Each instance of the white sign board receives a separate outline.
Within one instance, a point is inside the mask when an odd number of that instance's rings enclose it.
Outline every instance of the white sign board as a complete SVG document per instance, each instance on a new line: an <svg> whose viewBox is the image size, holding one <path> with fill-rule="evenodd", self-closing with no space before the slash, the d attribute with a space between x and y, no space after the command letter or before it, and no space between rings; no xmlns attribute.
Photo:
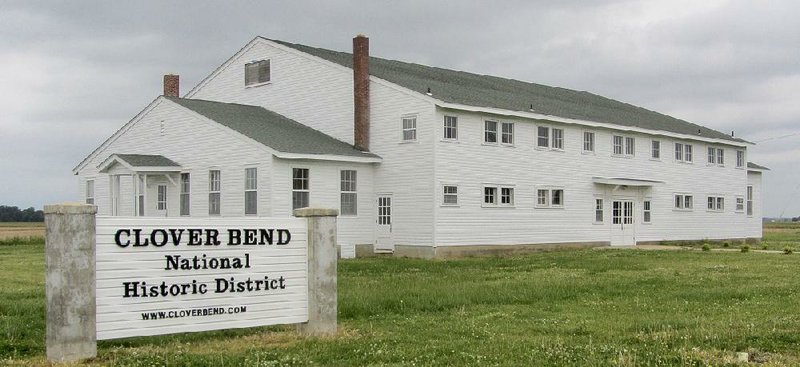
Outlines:
<svg viewBox="0 0 800 367"><path fill-rule="evenodd" d="M96 280L97 340L127 337L306 322L308 318L307 227L305 218L185 218L97 217Z"/></svg>

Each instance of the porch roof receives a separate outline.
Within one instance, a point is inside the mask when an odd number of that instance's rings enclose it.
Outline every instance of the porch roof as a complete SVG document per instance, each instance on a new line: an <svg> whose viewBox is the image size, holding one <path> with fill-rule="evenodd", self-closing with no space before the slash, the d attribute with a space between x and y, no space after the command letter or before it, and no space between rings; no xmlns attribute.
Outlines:
<svg viewBox="0 0 800 367"><path fill-rule="evenodd" d="M655 185L664 183L663 181L640 179L635 178L601 177L593 177L592 179L593 183L597 184L619 186L647 187L651 187Z"/></svg>
<svg viewBox="0 0 800 367"><path fill-rule="evenodd" d="M127 154L116 154L111 155L98 166L99 172L105 173L115 164L119 164L125 167L132 172L136 173L145 172L180 172L182 168L179 164L161 155Z"/></svg>

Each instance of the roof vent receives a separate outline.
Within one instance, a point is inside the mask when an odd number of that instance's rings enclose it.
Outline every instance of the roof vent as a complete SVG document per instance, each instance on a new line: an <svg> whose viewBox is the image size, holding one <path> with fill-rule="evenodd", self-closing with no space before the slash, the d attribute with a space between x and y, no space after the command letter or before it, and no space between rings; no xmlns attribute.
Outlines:
<svg viewBox="0 0 800 367"><path fill-rule="evenodd" d="M735 131L732 130L731 133L731 137L734 137L735 135Z"/></svg>
<svg viewBox="0 0 800 367"><path fill-rule="evenodd" d="M530 104L530 106L529 111L534 112L535 112L534 107L533 109L533 104Z"/></svg>
<svg viewBox="0 0 800 367"><path fill-rule="evenodd" d="M426 94L429 96L432 96L432 93L430 87L428 87L427 90Z"/></svg>

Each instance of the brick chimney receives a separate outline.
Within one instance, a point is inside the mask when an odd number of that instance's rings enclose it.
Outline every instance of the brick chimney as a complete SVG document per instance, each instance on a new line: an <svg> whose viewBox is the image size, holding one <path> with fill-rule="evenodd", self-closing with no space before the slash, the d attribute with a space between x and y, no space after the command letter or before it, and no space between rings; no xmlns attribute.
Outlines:
<svg viewBox="0 0 800 367"><path fill-rule="evenodd" d="M179 75L168 74L163 76L163 95L169 97L179 97Z"/></svg>
<svg viewBox="0 0 800 367"><path fill-rule="evenodd" d="M353 40L353 62L354 84L354 147L362 151L369 151L369 135L370 121L369 112L370 108L369 103L369 38L359 33Z"/></svg>

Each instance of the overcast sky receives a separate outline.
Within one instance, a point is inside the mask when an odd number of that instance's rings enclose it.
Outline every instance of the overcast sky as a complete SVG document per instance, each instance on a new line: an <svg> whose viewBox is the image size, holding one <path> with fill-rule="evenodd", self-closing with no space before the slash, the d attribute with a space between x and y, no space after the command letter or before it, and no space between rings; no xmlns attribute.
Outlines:
<svg viewBox="0 0 800 367"><path fill-rule="evenodd" d="M341 51L350 51L352 37L360 32L369 36L372 55L587 91L651 109L757 142L748 159L773 169L765 175L765 216L800 216L800 21L800 2L794 1L476 1L288 1L206 2L202 1L98 2L68 1L60 2L0 1L0 205L33 206L80 199L77 178L70 172L82 159L162 92L162 74L179 73L184 93L257 35Z"/></svg>

